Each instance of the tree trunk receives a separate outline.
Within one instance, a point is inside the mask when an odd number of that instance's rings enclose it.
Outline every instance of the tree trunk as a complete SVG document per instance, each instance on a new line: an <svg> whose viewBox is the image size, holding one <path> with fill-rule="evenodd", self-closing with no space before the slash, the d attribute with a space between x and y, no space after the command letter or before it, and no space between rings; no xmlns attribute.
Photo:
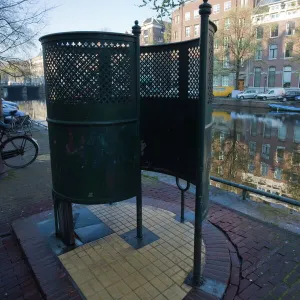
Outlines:
<svg viewBox="0 0 300 300"><path fill-rule="evenodd" d="M236 74L235 83L235 90L238 90L239 77L240 71L240 61L238 61L236 67L236 72L235 76Z"/></svg>

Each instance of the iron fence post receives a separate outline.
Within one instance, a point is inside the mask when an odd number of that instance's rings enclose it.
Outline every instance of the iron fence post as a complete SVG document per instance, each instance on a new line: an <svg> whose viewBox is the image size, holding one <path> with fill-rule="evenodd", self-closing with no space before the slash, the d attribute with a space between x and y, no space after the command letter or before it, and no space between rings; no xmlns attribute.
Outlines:
<svg viewBox="0 0 300 300"><path fill-rule="evenodd" d="M141 171L140 166L141 148L141 144L140 121L140 113L141 109L140 104L140 40L141 28L138 24L138 22L136 19L135 24L132 28L132 32L136 39L136 91L137 115L137 122L138 146L137 144L138 150L138 162L139 160L138 167L139 165L137 180L138 180L137 187L136 206L137 212L136 210L137 218L137 239L143 239L142 218L142 194Z"/></svg>
<svg viewBox="0 0 300 300"><path fill-rule="evenodd" d="M202 284L201 274L201 269L202 235L202 205L204 190L203 184L204 180L205 172L204 166L205 148L206 115L206 107L208 100L208 64L207 62L209 53L208 49L209 45L209 16L211 13L212 6L206 2L209 0L204 0L202 4L199 7L199 13L201 17L200 52L200 61L199 84L199 98L197 102L197 136L197 147L196 170L196 188L195 211L195 223L194 246L194 257L193 280L193 286L198 287Z"/></svg>

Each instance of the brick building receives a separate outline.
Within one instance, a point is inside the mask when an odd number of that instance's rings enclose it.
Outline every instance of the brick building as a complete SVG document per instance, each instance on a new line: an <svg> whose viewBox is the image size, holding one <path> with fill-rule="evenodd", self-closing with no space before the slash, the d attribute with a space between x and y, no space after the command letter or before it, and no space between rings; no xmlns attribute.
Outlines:
<svg viewBox="0 0 300 300"><path fill-rule="evenodd" d="M253 21L258 27L257 38L262 39L261 48L257 49L254 59L249 64L249 86L260 87L266 85L266 87L299 87L299 76L298 72L300 68L299 61L298 63L293 60L295 51L294 39L295 37L295 30L300 24L300 1L262 0L258 4L256 14L252 16Z"/></svg>
<svg viewBox="0 0 300 300"><path fill-rule="evenodd" d="M257 39L261 40L261 44L257 49L254 58L245 62L241 70L239 80L240 86L258 87L262 88L267 87L299 87L299 74L300 64L293 61L294 46L292 42L295 32L295 28L300 25L300 5L299 1L292 0L288 1L276 0L210 0L209 3L213 6L210 18L218 26L224 26L224 14L234 8L248 6L246 7L255 8L252 17L253 23L259 27L257 34ZM191 39L199 37L200 29L199 6L202 2L201 0L192 0L187 2L172 13L172 42L177 42ZM234 85L234 74L227 74L214 77L214 85Z"/></svg>
<svg viewBox="0 0 300 300"><path fill-rule="evenodd" d="M140 42L142 46L146 45L159 44L164 43L164 35L165 29L167 25L167 22L163 22L154 18L149 18L144 21L142 26L141 27L141 31Z"/></svg>

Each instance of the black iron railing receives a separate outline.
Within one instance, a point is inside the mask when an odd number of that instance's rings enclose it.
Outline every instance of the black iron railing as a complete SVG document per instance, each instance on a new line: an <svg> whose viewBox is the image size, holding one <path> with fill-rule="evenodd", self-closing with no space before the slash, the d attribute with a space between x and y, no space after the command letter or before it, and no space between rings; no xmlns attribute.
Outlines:
<svg viewBox="0 0 300 300"><path fill-rule="evenodd" d="M220 178L211 175L210 179L216 182L219 182L233 187L238 188L242 190L242 195L243 199L246 199L247 193L248 192L254 193L263 196L274 199L281 202L293 205L300 207L300 201L290 198L281 196L267 192L241 184L236 183Z"/></svg>

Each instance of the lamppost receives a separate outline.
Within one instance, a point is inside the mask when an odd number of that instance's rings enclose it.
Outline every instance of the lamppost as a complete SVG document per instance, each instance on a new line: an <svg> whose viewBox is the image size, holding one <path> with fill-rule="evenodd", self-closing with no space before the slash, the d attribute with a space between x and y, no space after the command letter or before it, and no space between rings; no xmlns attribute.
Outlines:
<svg viewBox="0 0 300 300"><path fill-rule="evenodd" d="M266 91L267 77L266 75L264 78L264 93Z"/></svg>

